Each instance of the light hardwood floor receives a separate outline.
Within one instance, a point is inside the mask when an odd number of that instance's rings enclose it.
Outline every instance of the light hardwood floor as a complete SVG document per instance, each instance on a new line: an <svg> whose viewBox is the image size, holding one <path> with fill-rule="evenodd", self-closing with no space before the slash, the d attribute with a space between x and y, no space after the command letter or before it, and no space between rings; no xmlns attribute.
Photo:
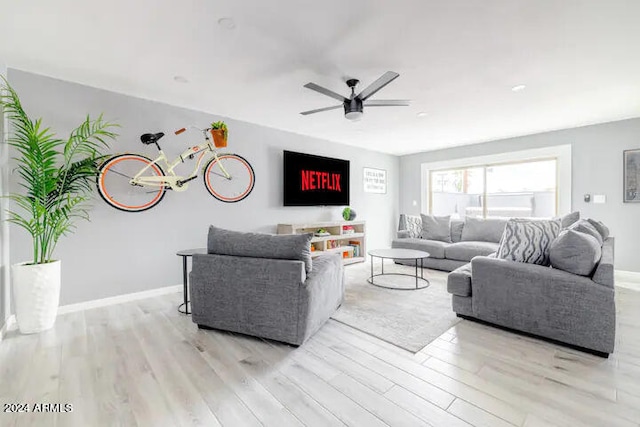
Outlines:
<svg viewBox="0 0 640 427"><path fill-rule="evenodd" d="M308 343L298 348L229 333L198 330L190 318L176 312L181 294L165 296L60 316L54 329L43 334L22 336L12 331L0 345L0 403L72 403L72 413L0 413L0 426L261 426L470 426L639 426L640 418L640 292L619 288L617 293L618 327L616 352L607 360L467 321L462 321L415 355L331 320Z"/></svg>

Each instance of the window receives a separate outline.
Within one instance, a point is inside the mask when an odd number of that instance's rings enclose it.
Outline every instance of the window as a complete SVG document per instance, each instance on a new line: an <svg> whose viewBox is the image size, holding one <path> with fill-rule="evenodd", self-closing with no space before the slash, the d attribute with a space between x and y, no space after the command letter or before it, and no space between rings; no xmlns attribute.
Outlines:
<svg viewBox="0 0 640 427"><path fill-rule="evenodd" d="M451 169L429 171L429 210L431 214L441 216L452 215L462 217L554 217L558 211L557 158L507 163L473 166Z"/></svg>

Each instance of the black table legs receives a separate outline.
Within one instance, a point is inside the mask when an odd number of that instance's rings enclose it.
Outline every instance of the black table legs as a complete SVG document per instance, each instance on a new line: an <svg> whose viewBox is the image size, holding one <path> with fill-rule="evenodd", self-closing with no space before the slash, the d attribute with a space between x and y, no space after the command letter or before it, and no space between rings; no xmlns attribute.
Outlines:
<svg viewBox="0 0 640 427"><path fill-rule="evenodd" d="M385 257L377 257L381 259L381 273L375 274L373 265L374 261L374 256L370 254L370 276L367 280L367 282L375 286L395 290L416 290L423 289L429 286L430 284L428 280L424 278L424 274L423 267L424 269L423 258L415 258L415 270L414 274L398 273L390 272L392 273L385 273L384 268L384 261ZM415 288L410 288L412 287L405 288L393 286L387 286L375 283L374 278L378 276L407 276L415 278ZM418 274L418 269L420 266L420 274Z"/></svg>
<svg viewBox="0 0 640 427"><path fill-rule="evenodd" d="M184 314L190 314L188 296L188 279L187 260L188 256L182 256L183 260L183 293L184 303L183 301L184 308L184 312L178 308L178 311Z"/></svg>

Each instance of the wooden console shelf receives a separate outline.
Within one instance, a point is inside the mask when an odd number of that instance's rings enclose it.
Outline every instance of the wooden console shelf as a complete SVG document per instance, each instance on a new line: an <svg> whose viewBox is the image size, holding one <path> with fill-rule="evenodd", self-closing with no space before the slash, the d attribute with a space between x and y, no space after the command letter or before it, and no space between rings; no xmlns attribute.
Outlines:
<svg viewBox="0 0 640 427"><path fill-rule="evenodd" d="M277 229L277 234L293 234L314 233L311 243L312 249L312 258L327 253L342 253L344 264L350 264L360 262L364 262L366 253L366 236L365 221L336 221L334 222L323 222L292 224L278 224ZM316 236L315 234L320 229L324 229L330 234L326 236Z"/></svg>

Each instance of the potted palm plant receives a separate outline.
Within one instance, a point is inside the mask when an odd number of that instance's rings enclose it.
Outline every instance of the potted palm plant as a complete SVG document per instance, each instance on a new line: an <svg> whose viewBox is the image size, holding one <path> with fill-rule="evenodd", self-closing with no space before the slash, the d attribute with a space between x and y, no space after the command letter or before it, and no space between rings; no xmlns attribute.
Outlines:
<svg viewBox="0 0 640 427"><path fill-rule="evenodd" d="M18 326L21 333L37 333L51 328L55 321L59 299L61 276L61 261L53 259L53 253L59 238L73 232L75 222L80 219L88 219L88 204L94 187L100 161L105 157L100 150L109 146L107 142L117 136L111 131L117 125L104 121L101 116L93 121L88 115L80 126L73 130L67 140L56 138L49 128L44 127L41 119L33 120L26 113L15 90L4 79L0 84L0 110L4 110L10 125L9 144L15 152L14 167L21 190L8 196L12 203L8 213L8 221L27 231L32 238L33 260L11 265L11 280Z"/></svg>

